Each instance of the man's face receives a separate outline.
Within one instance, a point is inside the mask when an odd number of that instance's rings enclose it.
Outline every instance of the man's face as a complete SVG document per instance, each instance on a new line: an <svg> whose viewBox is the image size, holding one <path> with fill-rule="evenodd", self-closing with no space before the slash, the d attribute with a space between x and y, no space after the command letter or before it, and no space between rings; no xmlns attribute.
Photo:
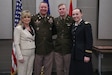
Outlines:
<svg viewBox="0 0 112 75"><path fill-rule="evenodd" d="M45 3L41 3L39 7L40 11L40 12L42 15L46 15L48 11L48 5Z"/></svg>
<svg viewBox="0 0 112 75"><path fill-rule="evenodd" d="M58 7L58 11L60 15L61 16L65 16L67 14L67 10L65 5L60 5L62 6Z"/></svg>
<svg viewBox="0 0 112 75"><path fill-rule="evenodd" d="M82 18L82 14L79 9L75 9L74 11L73 9L72 16L74 20L74 21L79 22Z"/></svg>

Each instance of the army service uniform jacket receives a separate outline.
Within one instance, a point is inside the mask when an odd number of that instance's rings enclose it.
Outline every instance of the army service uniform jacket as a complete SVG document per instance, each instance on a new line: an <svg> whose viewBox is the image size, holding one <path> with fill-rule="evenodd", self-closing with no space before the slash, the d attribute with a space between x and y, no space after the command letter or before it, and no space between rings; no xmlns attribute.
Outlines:
<svg viewBox="0 0 112 75"><path fill-rule="evenodd" d="M79 26L75 26L75 21L72 25L72 29L73 43L73 47L71 55L71 60L69 72L69 75L93 75L92 60L91 61L92 55L92 47L93 43L92 32L91 24L83 20L77 25ZM84 58L85 56L88 57L90 57L90 61L88 62L84 62Z"/></svg>
<svg viewBox="0 0 112 75"><path fill-rule="evenodd" d="M71 29L71 25L73 20L72 17L71 18L68 14L65 19L61 19L63 18L59 16L60 17L55 18L55 23L57 31L57 36L55 44L55 52L57 52L63 55L66 54L71 53L72 43Z"/></svg>
<svg viewBox="0 0 112 75"><path fill-rule="evenodd" d="M35 44L36 42L36 54L40 54L45 55L51 52L54 48L52 37L52 34L53 36L56 32L56 29L54 23L54 18L52 16L48 15L47 15L44 17L41 16L40 13L37 14L33 16L32 17L31 22L31 26L32 24L35 30L36 36L35 40L36 40Z"/></svg>
<svg viewBox="0 0 112 75"><path fill-rule="evenodd" d="M84 56L90 57L91 59L92 50L93 42L92 31L91 24L87 22L86 23L83 19L78 26L75 32L75 35L74 32L73 33L72 31L73 36L72 34L73 38L72 37L73 41L76 41L74 42L73 43L74 47L73 45L72 55L74 56L71 56L75 59L79 60L83 60L84 58ZM71 30L73 31L73 29ZM74 26L74 23L73 24Z"/></svg>

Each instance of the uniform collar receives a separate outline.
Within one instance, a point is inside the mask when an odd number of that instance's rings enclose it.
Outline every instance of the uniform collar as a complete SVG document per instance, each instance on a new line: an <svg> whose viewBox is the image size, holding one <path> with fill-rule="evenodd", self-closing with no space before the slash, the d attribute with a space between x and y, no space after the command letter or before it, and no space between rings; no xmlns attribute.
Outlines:
<svg viewBox="0 0 112 75"><path fill-rule="evenodd" d="M63 16L65 17L60 16L61 21L62 19L66 19L67 15Z"/></svg>
<svg viewBox="0 0 112 75"><path fill-rule="evenodd" d="M40 13L39 14L42 18L45 17L49 16L47 14L44 16Z"/></svg>
<svg viewBox="0 0 112 75"><path fill-rule="evenodd" d="M69 20L70 18L69 14L68 16L67 14L64 18L64 20ZM59 17L62 21L63 18L60 16Z"/></svg>
<svg viewBox="0 0 112 75"><path fill-rule="evenodd" d="M77 24L75 21L75 26L81 25L79 24L83 21L82 20L81 18L80 20Z"/></svg>

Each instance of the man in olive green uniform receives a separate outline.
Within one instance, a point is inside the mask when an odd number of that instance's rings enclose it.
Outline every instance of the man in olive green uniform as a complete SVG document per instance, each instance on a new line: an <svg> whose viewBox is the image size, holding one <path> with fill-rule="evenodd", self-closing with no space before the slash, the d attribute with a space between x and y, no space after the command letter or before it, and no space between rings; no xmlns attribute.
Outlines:
<svg viewBox="0 0 112 75"><path fill-rule="evenodd" d="M59 17L55 18L55 22L57 31L57 36L55 44L55 53L54 51L55 55L55 59L56 67L57 75L68 75L69 71L69 69L71 54L72 42L71 35L71 31L70 27L71 29L71 24L73 20L71 19L73 18L68 15L67 14L67 9L65 4L59 4L58 9L58 11L60 15Z"/></svg>
<svg viewBox="0 0 112 75"><path fill-rule="evenodd" d="M34 66L34 75L40 75L42 66L44 66L44 75L51 75L52 70L53 58L53 51L54 47L53 44L52 35L55 34L55 30L54 21L53 17L47 14L48 10L48 6L47 3L43 2L41 2L39 8L40 12L32 17L32 19L31 23L33 26L35 30L36 36L36 40L35 38L36 42L36 54Z"/></svg>

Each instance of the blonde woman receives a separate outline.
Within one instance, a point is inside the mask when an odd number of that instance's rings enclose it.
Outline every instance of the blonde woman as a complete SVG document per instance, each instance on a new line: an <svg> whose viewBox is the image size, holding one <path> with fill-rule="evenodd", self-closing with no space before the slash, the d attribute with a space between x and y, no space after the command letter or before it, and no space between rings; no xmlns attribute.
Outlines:
<svg viewBox="0 0 112 75"><path fill-rule="evenodd" d="M30 24L29 24L31 20L31 15L30 11L26 10L24 10L23 12L22 10L20 22L15 28L14 31L14 44L17 55L17 61L18 75L32 75L33 67L34 58L35 54L34 51L35 53L35 35L34 30Z"/></svg>

